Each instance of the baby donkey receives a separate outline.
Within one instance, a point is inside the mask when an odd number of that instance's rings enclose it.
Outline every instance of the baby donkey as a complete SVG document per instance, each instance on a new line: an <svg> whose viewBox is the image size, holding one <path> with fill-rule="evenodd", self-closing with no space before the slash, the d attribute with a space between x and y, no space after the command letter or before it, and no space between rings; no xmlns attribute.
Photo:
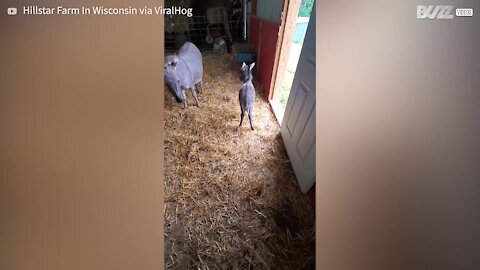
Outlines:
<svg viewBox="0 0 480 270"><path fill-rule="evenodd" d="M244 117L245 113L248 112L250 124L251 129L254 130L253 123L253 110L255 99L255 91L254 86L252 82L253 77L252 74L252 70L255 65L255 63L250 64L249 66L243 63L241 70L244 76L244 82L240 89L239 94L239 99L241 111L241 119L239 127L241 127Z"/></svg>

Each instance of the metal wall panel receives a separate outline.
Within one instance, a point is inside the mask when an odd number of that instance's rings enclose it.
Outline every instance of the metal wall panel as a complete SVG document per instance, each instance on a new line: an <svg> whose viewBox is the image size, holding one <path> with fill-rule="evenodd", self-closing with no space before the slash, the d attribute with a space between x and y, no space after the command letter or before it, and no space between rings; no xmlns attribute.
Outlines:
<svg viewBox="0 0 480 270"><path fill-rule="evenodd" d="M262 19L275 22L280 23L281 19L281 14L283 10L283 8L284 0L258 0L257 3L257 16Z"/></svg>

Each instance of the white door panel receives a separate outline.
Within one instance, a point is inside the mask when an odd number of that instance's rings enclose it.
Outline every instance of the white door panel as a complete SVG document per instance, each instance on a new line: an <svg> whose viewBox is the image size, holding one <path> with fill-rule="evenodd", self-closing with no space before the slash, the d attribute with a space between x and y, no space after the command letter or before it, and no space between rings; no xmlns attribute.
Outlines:
<svg viewBox="0 0 480 270"><path fill-rule="evenodd" d="M316 104L315 77L315 69L316 65L315 60L315 4L314 4L297 68L281 126L281 132L289 157L298 180L301 191L305 193L312 187L315 182L315 127L316 117L315 108Z"/></svg>

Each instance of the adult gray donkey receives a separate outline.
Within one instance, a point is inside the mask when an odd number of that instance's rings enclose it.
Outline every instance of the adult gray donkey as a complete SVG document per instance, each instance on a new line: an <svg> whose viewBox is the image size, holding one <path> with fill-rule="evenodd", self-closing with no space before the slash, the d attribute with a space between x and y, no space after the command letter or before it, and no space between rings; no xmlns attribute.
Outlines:
<svg viewBox="0 0 480 270"><path fill-rule="evenodd" d="M165 82L178 103L183 103L185 110L187 107L187 102L185 92L186 89L192 89L192 94L196 102L197 107L201 107L197 97L196 89L196 85L200 84L201 92L203 92L203 72L202 55L198 48L192 42L186 42L176 53L165 57L164 66L164 74Z"/></svg>

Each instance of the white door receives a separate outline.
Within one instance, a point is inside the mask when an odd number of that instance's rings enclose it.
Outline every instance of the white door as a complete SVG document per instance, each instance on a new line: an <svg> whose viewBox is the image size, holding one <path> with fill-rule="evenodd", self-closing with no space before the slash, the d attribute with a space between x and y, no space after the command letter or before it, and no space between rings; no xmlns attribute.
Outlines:
<svg viewBox="0 0 480 270"><path fill-rule="evenodd" d="M298 64L281 126L281 134L298 181L301 191L305 193L312 187L315 182L315 125L316 121L315 116L316 97L315 84L315 70L316 66L315 59L315 34L316 12L314 3L311 15Z"/></svg>

